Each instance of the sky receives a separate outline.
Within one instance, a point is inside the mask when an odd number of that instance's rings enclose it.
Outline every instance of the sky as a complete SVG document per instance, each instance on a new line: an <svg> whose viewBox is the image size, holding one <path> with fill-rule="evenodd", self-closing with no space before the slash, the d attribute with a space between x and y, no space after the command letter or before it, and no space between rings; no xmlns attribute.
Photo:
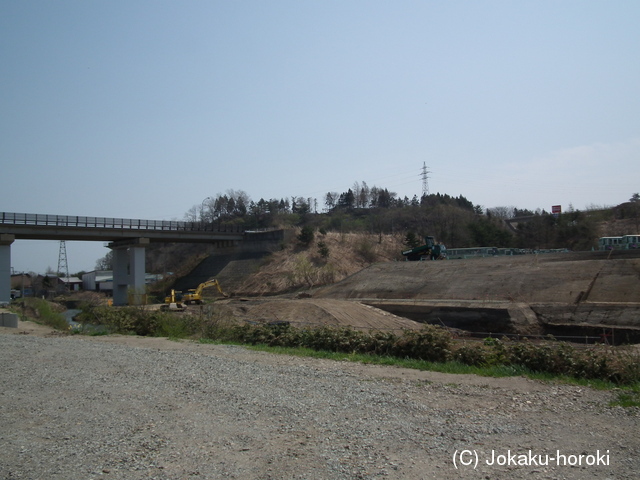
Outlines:
<svg viewBox="0 0 640 480"><path fill-rule="evenodd" d="M278 0L199 1L127 0L0 0L0 211L152 219L182 219L187 211L208 197L240 189L252 199L315 197L322 206L326 192L345 192L357 182L388 189L402 197L422 194L422 166L427 165L429 192L463 196L484 208L503 206L550 210L553 204L580 209L621 204L640 188L640 2L633 0L480 0L476 1ZM58 265L59 242L17 240L12 246L12 267L17 271L43 272ZM91 271L108 250L99 242L66 242L69 272Z"/></svg>

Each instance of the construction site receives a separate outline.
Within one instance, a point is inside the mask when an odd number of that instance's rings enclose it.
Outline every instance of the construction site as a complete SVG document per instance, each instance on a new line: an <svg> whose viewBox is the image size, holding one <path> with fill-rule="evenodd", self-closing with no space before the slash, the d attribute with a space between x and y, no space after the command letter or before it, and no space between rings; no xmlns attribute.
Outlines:
<svg viewBox="0 0 640 480"><path fill-rule="evenodd" d="M230 259L217 273L210 270L228 295L227 299L212 289L210 300L217 310L240 321L257 322L286 322L296 326L346 326L358 329L392 330L419 329L425 324L438 324L461 336L484 338L488 337L543 338L552 335L556 338L579 343L640 343L640 252L636 250L616 250L500 256L459 260L431 261L394 261L378 262L360 269L331 284L276 294L264 290L256 292L256 285L276 284L278 274L268 268L264 259ZM271 265L283 265L285 255L271 260Z"/></svg>

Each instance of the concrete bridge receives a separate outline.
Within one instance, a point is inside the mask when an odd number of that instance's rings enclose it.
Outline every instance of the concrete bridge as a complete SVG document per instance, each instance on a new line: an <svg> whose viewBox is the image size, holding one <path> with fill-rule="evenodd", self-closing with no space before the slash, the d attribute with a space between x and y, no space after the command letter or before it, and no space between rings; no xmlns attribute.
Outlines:
<svg viewBox="0 0 640 480"><path fill-rule="evenodd" d="M145 247L152 242L175 243L208 243L223 247L236 246L249 237L253 240L259 240L265 236L265 232L255 233L245 231L237 227L201 222L165 221L95 217L34 214L0 212L0 305L10 302L11 244L16 240L28 239L51 240L72 240L109 242L107 246L113 250L113 293L115 305L123 305L128 303L128 293L132 292L139 302L145 290Z"/></svg>

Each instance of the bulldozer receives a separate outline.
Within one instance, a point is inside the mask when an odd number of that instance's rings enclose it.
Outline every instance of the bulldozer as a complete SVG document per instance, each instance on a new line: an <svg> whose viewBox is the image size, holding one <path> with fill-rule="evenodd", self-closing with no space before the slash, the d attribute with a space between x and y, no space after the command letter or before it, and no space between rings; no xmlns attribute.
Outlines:
<svg viewBox="0 0 640 480"><path fill-rule="evenodd" d="M402 251L402 255L406 258L407 261L434 260L441 258L441 246L435 243L434 237L430 236L424 237L425 244L408 250Z"/></svg>
<svg viewBox="0 0 640 480"><path fill-rule="evenodd" d="M182 295L182 299L186 305L193 303L198 304L198 305L203 303L202 294L203 290L208 287L215 286L220 294L224 297L228 297L227 293L224 293L219 283L216 279L212 279L202 283L195 289L190 289Z"/></svg>

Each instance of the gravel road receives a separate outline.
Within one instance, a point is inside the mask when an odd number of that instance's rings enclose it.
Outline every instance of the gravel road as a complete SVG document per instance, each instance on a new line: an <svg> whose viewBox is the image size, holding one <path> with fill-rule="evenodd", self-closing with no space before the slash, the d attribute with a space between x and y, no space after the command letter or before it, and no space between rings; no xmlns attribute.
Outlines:
<svg viewBox="0 0 640 480"><path fill-rule="evenodd" d="M507 479L533 478L568 479L636 479L640 470L639 410L607 407L616 392L601 392L574 386L550 385L521 378L491 379L283 356L249 351L241 347L208 345L151 338L59 336L14 333L4 328L0 334L0 479L173 479L387 479L460 478Z"/></svg>

